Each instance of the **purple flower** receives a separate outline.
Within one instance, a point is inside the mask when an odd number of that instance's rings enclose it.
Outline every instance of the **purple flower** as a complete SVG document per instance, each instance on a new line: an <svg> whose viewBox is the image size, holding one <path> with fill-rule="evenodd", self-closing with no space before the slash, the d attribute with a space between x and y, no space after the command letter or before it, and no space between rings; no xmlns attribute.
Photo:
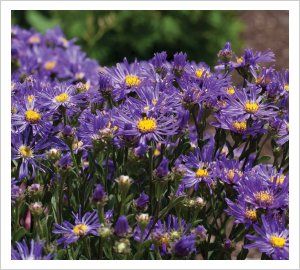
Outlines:
<svg viewBox="0 0 300 270"><path fill-rule="evenodd" d="M129 233L131 232L131 229L128 223L127 217L123 215L119 217L115 225L114 230L115 234L120 237L124 237Z"/></svg>
<svg viewBox="0 0 300 270"><path fill-rule="evenodd" d="M186 188L193 187L197 190L200 182L205 182L208 186L212 184L216 177L216 164L213 160L213 147L214 143L211 140L201 151L198 147L193 152L188 155L183 157L184 165L186 169L183 177L182 182Z"/></svg>
<svg viewBox="0 0 300 270"><path fill-rule="evenodd" d="M195 237L194 235L190 235L188 236L184 236L179 240L175 243L174 248L175 255L182 257L188 256L189 255L193 252L195 251Z"/></svg>
<svg viewBox="0 0 300 270"><path fill-rule="evenodd" d="M258 235L253 235L247 234L246 237L254 243L245 245L244 248L250 249L253 248L258 248L261 252L265 253L269 256L276 260L285 260L289 258L289 231L285 226L282 220L275 216L276 217L262 215L262 226L257 225L253 225L255 231Z"/></svg>
<svg viewBox="0 0 300 270"><path fill-rule="evenodd" d="M64 247L68 246L68 245L77 241L82 237L90 235L94 235L97 236L98 234L97 229L98 229L100 225L98 219L98 215L96 211L90 212L85 213L82 217L81 215L80 210L78 214L72 213L74 218L74 225L67 221L63 221L62 225L56 224L54 224L55 228L53 231L54 234L59 234L62 236L57 241L58 244L64 244Z"/></svg>
<svg viewBox="0 0 300 270"><path fill-rule="evenodd" d="M263 119L266 120L270 119L273 116L275 116L277 108L273 105L267 103L263 100L263 96L260 93L260 89L255 89L254 87L247 89L244 88L235 92L235 94L227 98L229 99L226 107L221 110L221 115L222 114L226 117L236 117L239 121L243 121L250 118L254 120L258 119L261 120Z"/></svg>
<svg viewBox="0 0 300 270"><path fill-rule="evenodd" d="M149 196L143 192L142 192L138 198L134 201L134 203L136 207L139 211L145 211L147 209L149 202Z"/></svg>
<svg viewBox="0 0 300 270"><path fill-rule="evenodd" d="M92 200L97 203L102 203L103 205L107 199L107 195L102 185L101 184L97 184L93 192Z"/></svg>
<svg viewBox="0 0 300 270"><path fill-rule="evenodd" d="M45 242L40 241L36 241L32 239L30 242L30 247L28 247L28 246L25 239L23 239L23 241L15 243L15 248L12 248L11 253L11 259L14 260L50 260L54 257L53 256L52 254L42 255L46 253L44 251L43 253L44 243Z"/></svg>

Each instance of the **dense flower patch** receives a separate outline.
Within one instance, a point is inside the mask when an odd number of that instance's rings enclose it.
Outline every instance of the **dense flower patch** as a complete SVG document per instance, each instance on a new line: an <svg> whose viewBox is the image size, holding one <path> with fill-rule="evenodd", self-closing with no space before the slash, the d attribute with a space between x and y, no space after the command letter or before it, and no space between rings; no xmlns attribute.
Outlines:
<svg viewBox="0 0 300 270"><path fill-rule="evenodd" d="M169 58L165 52L157 53L149 61L121 62L112 67L102 67L85 55L73 40L67 40L59 29L49 30L45 35L13 26L12 33L12 177L11 187L12 209L12 259L245 259L250 249L256 248L256 258L269 259L288 259L289 234L288 229L288 100L289 91L288 71L276 71L272 65L263 66L275 60L272 51L257 52L247 48L241 57L235 55L228 42L219 52L217 65L212 69L204 63L189 62L185 53L177 53Z"/></svg>

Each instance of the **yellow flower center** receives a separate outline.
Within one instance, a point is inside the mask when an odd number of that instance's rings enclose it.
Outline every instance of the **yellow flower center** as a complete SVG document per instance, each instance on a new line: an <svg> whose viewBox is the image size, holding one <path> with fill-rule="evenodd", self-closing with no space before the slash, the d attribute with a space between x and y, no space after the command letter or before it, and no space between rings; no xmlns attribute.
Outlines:
<svg viewBox="0 0 300 270"><path fill-rule="evenodd" d="M256 210L252 209L247 209L245 212L245 214L246 218L251 219L249 220L256 221L257 219L257 215Z"/></svg>
<svg viewBox="0 0 300 270"><path fill-rule="evenodd" d="M284 86L284 90L288 92L289 92L289 84L285 84Z"/></svg>
<svg viewBox="0 0 300 270"><path fill-rule="evenodd" d="M255 79L255 83L258 84L262 83L263 79L262 77L258 77Z"/></svg>
<svg viewBox="0 0 300 270"><path fill-rule="evenodd" d="M257 112L259 108L259 104L255 102L249 101L248 100L245 104L245 108L246 112L253 114Z"/></svg>
<svg viewBox="0 0 300 270"><path fill-rule="evenodd" d="M33 110L27 110L25 113L25 120L30 123L33 124L34 124L40 121L41 119L41 114Z"/></svg>
<svg viewBox="0 0 300 270"><path fill-rule="evenodd" d="M232 181L235 175L235 174L234 170L230 169L227 174L227 178L231 181Z"/></svg>
<svg viewBox="0 0 300 270"><path fill-rule="evenodd" d="M272 204L272 203L274 199L272 195L267 191L262 191L255 193L255 195L254 195L256 200L262 203L271 204Z"/></svg>
<svg viewBox="0 0 300 270"><path fill-rule="evenodd" d="M45 61L44 68L49 71L53 70L56 66L56 61L47 61L46 63Z"/></svg>
<svg viewBox="0 0 300 270"><path fill-rule="evenodd" d="M207 177L209 175L208 170L203 168L199 168L196 172L196 177Z"/></svg>
<svg viewBox="0 0 300 270"><path fill-rule="evenodd" d="M40 37L36 35L34 35L30 37L28 41L30 44L35 44L40 43Z"/></svg>
<svg viewBox="0 0 300 270"><path fill-rule="evenodd" d="M286 240L285 238L274 235L272 235L269 240L270 240L270 242L273 247L282 248L285 246Z"/></svg>
<svg viewBox="0 0 300 270"><path fill-rule="evenodd" d="M235 91L234 87L230 86L232 87L227 88L227 94L232 95L236 92Z"/></svg>
<svg viewBox="0 0 300 270"><path fill-rule="evenodd" d="M234 121L236 122L232 122L234 123L232 124L235 129L240 132L242 132L246 130L247 129L247 125L246 121L242 121L238 122L240 121Z"/></svg>
<svg viewBox="0 0 300 270"><path fill-rule="evenodd" d="M88 228L88 226L84 224L79 224L75 226L74 226L73 230L74 234L78 236L82 236L85 235Z"/></svg>
<svg viewBox="0 0 300 270"><path fill-rule="evenodd" d="M200 69L196 69L195 74L197 78L201 78L204 72L204 69L202 68L198 68Z"/></svg>
<svg viewBox="0 0 300 270"><path fill-rule="evenodd" d="M29 146L28 146L23 145L19 147L19 151L20 155L24 158L28 158L33 156L33 152Z"/></svg>
<svg viewBox="0 0 300 270"><path fill-rule="evenodd" d="M66 93L62 93L59 95L55 96L56 103L57 102L62 103L66 102L69 98L69 95Z"/></svg>
<svg viewBox="0 0 300 270"><path fill-rule="evenodd" d="M242 63L244 59L242 58L244 57L241 57L237 58L237 63L240 64Z"/></svg>
<svg viewBox="0 0 300 270"><path fill-rule="evenodd" d="M155 149L153 154L155 155L153 156L158 156L162 153L157 149Z"/></svg>
<svg viewBox="0 0 300 270"><path fill-rule="evenodd" d="M128 87L135 87L140 85L141 81L138 76L134 75L127 75L125 78L125 82Z"/></svg>
<svg viewBox="0 0 300 270"><path fill-rule="evenodd" d="M155 119L154 118L150 118L144 117L137 122L137 126L138 130L142 133L146 133L155 131L157 128L157 124Z"/></svg>

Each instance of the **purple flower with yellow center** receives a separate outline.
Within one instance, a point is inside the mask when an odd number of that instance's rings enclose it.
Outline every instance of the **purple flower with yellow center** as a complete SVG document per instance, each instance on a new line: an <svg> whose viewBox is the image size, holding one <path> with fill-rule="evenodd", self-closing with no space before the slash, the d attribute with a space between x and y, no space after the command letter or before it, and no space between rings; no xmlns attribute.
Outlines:
<svg viewBox="0 0 300 270"><path fill-rule="evenodd" d="M278 170L270 164L260 164L252 168L252 171L256 174L264 178L265 180L266 181L279 186L281 188L283 188L289 184L289 178L288 174L283 173L283 169L280 169Z"/></svg>
<svg viewBox="0 0 300 270"><path fill-rule="evenodd" d="M174 244L175 243L182 237L184 237L187 233L190 227L191 226L184 221L186 220L181 219L179 220L176 216L172 215L168 215L166 219L164 222L160 220L155 224L155 228L151 232L150 236L154 243L159 249L160 253L163 255L172 253L172 248ZM183 245L182 248L184 250L185 245ZM180 249L180 247L178 247L178 252ZM181 243L184 244L186 243Z"/></svg>
<svg viewBox="0 0 300 270"><path fill-rule="evenodd" d="M269 209L277 209L281 208L283 209L287 207L288 203L288 185L277 185L274 181L272 182L259 175L258 175L256 171L250 171L245 173L243 178L240 181L236 188L239 194L240 199L244 200L247 203L256 208Z"/></svg>
<svg viewBox="0 0 300 270"><path fill-rule="evenodd" d="M44 251L44 242L38 240L36 241L32 239L30 242L30 246L28 246L26 241L24 238L21 242L17 242L15 243L15 247L12 247L11 254L11 259L14 260L50 260L54 257L53 256L52 254L46 254Z"/></svg>
<svg viewBox="0 0 300 270"><path fill-rule="evenodd" d="M193 187L197 190L201 181L209 185L214 181L217 175L217 170L216 163L213 159L212 154L213 156L213 144L211 140L201 151L198 147L193 152L188 155L183 157L184 165L186 169L182 181L183 185L187 188Z"/></svg>
<svg viewBox="0 0 300 270"><path fill-rule="evenodd" d="M255 52L251 49L245 49L244 53L241 57L237 57L236 60L231 62L232 66L235 68L254 67L258 67L258 64L263 63L273 62L274 60L274 53L270 50L268 50L264 52Z"/></svg>
<svg viewBox="0 0 300 270"><path fill-rule="evenodd" d="M264 119L267 120L276 115L277 106L272 105L265 102L259 88L252 87L250 88L246 88L240 89L234 93L236 94L227 98L229 99L226 107L221 110L221 115L222 114L226 117L234 117L245 120L250 118L253 120L260 119L260 120Z"/></svg>
<svg viewBox="0 0 300 270"><path fill-rule="evenodd" d="M55 228L52 233L62 235L57 241L58 244L64 244L64 247L68 246L68 245L77 241L81 238L89 235L93 235L97 236L98 234L97 230L100 226L98 218L98 215L96 211L88 212L81 216L81 210L78 214L72 213L74 218L74 225L67 221L64 221L61 225L57 224L54 224Z"/></svg>
<svg viewBox="0 0 300 270"><path fill-rule="evenodd" d="M274 132L274 138L277 144L279 145L283 145L287 142L289 141L289 119L287 115L284 119L275 118L274 121L271 121L270 126Z"/></svg>
<svg viewBox="0 0 300 270"><path fill-rule="evenodd" d="M243 175L242 165L239 161L234 159L230 160L223 157L218 164L219 166L218 171L219 169L219 178L224 182L231 185L233 184L237 184Z"/></svg>
<svg viewBox="0 0 300 270"><path fill-rule="evenodd" d="M245 245L244 248L248 249L257 248L261 252L266 254L271 257L275 260L285 260L289 258L289 231L285 226L283 220L275 216L268 216L262 215L261 219L262 221L262 225L254 224L253 226L255 231L257 235L253 235L247 234L246 237L247 238L254 243Z"/></svg>
<svg viewBox="0 0 300 270"><path fill-rule="evenodd" d="M228 199L225 199L228 207L225 211L228 215L233 216L235 219L235 223L240 223L245 224L247 228L248 227L252 224L256 222L258 218L258 214L256 208L255 208L249 204L249 205L243 200L241 199L234 202Z"/></svg>
<svg viewBox="0 0 300 270"><path fill-rule="evenodd" d="M151 91L157 91L152 88L147 88L139 94L146 99L145 100L141 100L134 98L128 98L121 106L114 110L113 117L114 123L118 128L116 134L126 141L132 141L146 144L147 142L151 141L162 142L166 141L168 137L176 134L179 127L177 112L175 109L174 101L170 101L169 96L163 93L162 93L155 99L150 100L146 97L150 97L153 95L144 93ZM174 110L169 111L173 106Z"/></svg>
<svg viewBox="0 0 300 270"><path fill-rule="evenodd" d="M257 119L254 121L250 121L247 119L243 117L243 118L233 116L231 117L218 113L214 115L216 121L212 121L210 124L216 127L228 130L236 134L240 134L244 137L249 135L253 135L253 136L266 133L267 130L266 130L264 121L259 120Z"/></svg>
<svg viewBox="0 0 300 270"><path fill-rule="evenodd" d="M118 100L123 99L128 93L133 92L139 87L143 84L143 79L144 81L142 70L140 66L140 63L136 61L130 64L128 62L126 58L124 58L123 63L119 63L114 67L105 69L105 73L111 78L111 82L114 89L113 91L113 95L117 101Z"/></svg>
<svg viewBox="0 0 300 270"><path fill-rule="evenodd" d="M23 102L13 104L12 106L14 109L11 119L12 121L12 128L13 132L22 132L28 127L32 128L34 134L39 133L44 133L50 130L50 124L47 120L47 113L43 112L41 107L35 102L35 96L31 95L28 95Z"/></svg>
<svg viewBox="0 0 300 270"><path fill-rule="evenodd" d="M74 86L66 83L58 83L60 84L55 84L51 87L44 89L44 91L40 92L38 98L38 102L41 108L45 110L56 111L60 107L68 109L72 111L78 111L79 107L84 105L86 102L84 94L78 94Z"/></svg>
<svg viewBox="0 0 300 270"><path fill-rule="evenodd" d="M40 170L45 171L45 166L39 161L45 159L45 150L49 145L51 143L51 139L46 136L42 139L37 136L34 137L30 131L30 129L26 129L25 132L12 134L12 160L20 160L21 162L19 170L19 178L23 178L28 176L31 174L34 178L36 170Z"/></svg>

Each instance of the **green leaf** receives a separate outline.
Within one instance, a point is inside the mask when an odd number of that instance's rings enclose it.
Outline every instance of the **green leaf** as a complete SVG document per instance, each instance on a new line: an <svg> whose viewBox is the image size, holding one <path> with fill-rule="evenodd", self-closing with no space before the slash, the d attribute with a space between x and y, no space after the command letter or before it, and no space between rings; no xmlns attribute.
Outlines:
<svg viewBox="0 0 300 270"><path fill-rule="evenodd" d="M42 15L40 12L36 11L27 11L26 14L26 18L31 25L37 30L44 33L44 32L50 28L52 28L57 25L57 22L51 19L49 19Z"/></svg>
<svg viewBox="0 0 300 270"><path fill-rule="evenodd" d="M264 156L260 157L257 161L257 164L263 163L267 163L271 158L270 156Z"/></svg>
<svg viewBox="0 0 300 270"><path fill-rule="evenodd" d="M27 232L24 227L20 227L13 235L13 237L12 237L14 242L20 241L26 234Z"/></svg>

